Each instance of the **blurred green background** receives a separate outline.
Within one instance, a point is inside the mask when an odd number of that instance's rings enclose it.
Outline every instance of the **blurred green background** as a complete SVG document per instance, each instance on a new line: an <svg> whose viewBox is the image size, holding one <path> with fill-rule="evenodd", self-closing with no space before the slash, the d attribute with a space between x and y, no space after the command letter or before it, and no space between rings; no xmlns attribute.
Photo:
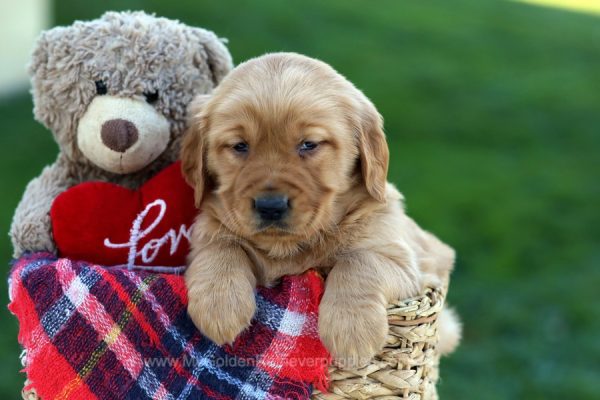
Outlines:
<svg viewBox="0 0 600 400"><path fill-rule="evenodd" d="M52 6L53 24L68 25L75 19L96 19L104 10L140 9L211 29L230 40L229 47L236 62L271 51L295 51L325 60L349 78L373 100L385 118L392 158L389 177L406 195L409 212L418 222L455 247L459 256L448 299L458 310L464 322L464 339L458 351L442 363L439 391L442 399L600 399L600 133L600 17L505 1L464 0L359 2L354 0L317 1L204 1L118 0L91 2L57 0ZM0 231L7 232L13 212L27 182L56 157L57 149L49 133L34 121L28 92L0 100L0 170L1 184ZM19 372L16 319L2 308L0 343L0 398L16 398L25 378ZM12 251L6 235L0 242L0 259L7 265ZM0 291L8 293L3 279Z"/></svg>

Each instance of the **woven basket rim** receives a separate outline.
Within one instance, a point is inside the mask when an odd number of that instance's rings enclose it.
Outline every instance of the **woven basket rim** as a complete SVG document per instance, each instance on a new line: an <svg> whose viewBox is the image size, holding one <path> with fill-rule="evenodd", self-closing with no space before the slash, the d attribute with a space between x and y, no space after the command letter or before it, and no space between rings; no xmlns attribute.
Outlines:
<svg viewBox="0 0 600 400"><path fill-rule="evenodd" d="M314 390L311 398L315 400L367 399L371 398L413 400L436 400L438 395L435 387L438 377L439 353L436 348L438 340L437 331L437 321L440 312L444 306L447 287L427 287L420 295L406 299L394 301L387 306L389 329L386 345L367 366L353 370L343 370L334 366L330 367L330 386L327 394Z"/></svg>

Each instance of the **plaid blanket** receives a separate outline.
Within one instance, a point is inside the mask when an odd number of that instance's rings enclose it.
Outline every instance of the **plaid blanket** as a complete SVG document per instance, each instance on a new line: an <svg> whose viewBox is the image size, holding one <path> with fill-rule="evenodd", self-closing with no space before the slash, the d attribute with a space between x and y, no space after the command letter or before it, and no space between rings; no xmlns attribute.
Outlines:
<svg viewBox="0 0 600 400"><path fill-rule="evenodd" d="M323 288L323 281L313 270L301 276L286 277L277 288L258 288L256 295L258 308L252 326L231 345L219 347L200 335L186 313L186 291L182 276L177 275L113 269L53 256L47 253L38 253L25 256L14 263L9 280L11 301L9 308L18 317L20 324L19 341L27 351L25 371L40 397L46 399L178 399L194 398L213 399L308 399L313 385L322 388L326 385L329 356L318 338L317 325L318 305Z"/></svg>

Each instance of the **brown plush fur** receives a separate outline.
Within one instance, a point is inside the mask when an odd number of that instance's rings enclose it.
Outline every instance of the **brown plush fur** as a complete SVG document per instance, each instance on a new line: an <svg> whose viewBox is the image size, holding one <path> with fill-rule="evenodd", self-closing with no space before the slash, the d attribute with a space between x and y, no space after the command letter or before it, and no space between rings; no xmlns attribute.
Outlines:
<svg viewBox="0 0 600 400"><path fill-rule="evenodd" d="M189 292L188 312L200 330L218 344L231 342L250 322L256 308L253 292L256 285L272 285L283 275L300 273L316 266L329 271L319 317L319 334L339 365L350 367L365 364L384 345L387 329L386 304L391 300L417 295L425 286L445 284L453 265L454 251L423 229L404 213L402 195L387 182L388 152L380 116L371 102L349 82L325 63L295 54L281 53L263 56L244 63L232 71L210 97L200 96L193 102L191 132L185 136L182 153L184 176L195 188L197 200L202 208L194 227L190 263L185 276ZM285 193L291 201L291 210L283 225L263 228L253 209L253 199L270 192ZM440 347L449 352L457 344L459 331L456 319L449 315L445 343ZM318 142L318 147L306 153L298 149L304 141ZM232 148L239 142L248 144L248 153L241 154Z"/></svg>
<svg viewBox="0 0 600 400"><path fill-rule="evenodd" d="M186 108L196 94L210 92L232 67L231 57L226 47L213 33L200 28L190 27L176 21L156 17L140 12L109 12L97 20L76 23L67 27L58 27L42 33L34 50L29 70L32 78L35 117L52 132L59 146L60 152L55 163L45 168L41 175L30 182L16 211L11 229L15 258L27 251L55 251L49 216L50 205L57 195L73 185L90 180L109 181L130 188L138 187L160 170L178 158L181 138L186 125ZM165 119L168 127L166 148L162 146L159 154L150 154L148 160L129 173L117 173L104 169L84 155L78 146L79 124L93 102L98 97L95 83L101 79L106 85L108 91L102 98L124 99L153 115L151 121ZM158 98L149 108L144 96L145 92L158 92ZM153 140L152 135L145 135L140 126L139 140ZM153 143L144 143L152 151Z"/></svg>

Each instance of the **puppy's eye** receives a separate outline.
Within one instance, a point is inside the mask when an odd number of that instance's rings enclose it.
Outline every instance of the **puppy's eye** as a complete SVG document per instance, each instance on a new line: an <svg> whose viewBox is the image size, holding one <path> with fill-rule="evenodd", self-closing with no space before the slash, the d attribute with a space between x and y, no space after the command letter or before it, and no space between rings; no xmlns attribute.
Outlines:
<svg viewBox="0 0 600 400"><path fill-rule="evenodd" d="M97 95L103 95L107 94L107 87L104 81L100 80L96 80L98 81L95 81L96 91Z"/></svg>
<svg viewBox="0 0 600 400"><path fill-rule="evenodd" d="M232 146L232 148L235 152L243 154L248 152L249 148L248 144L244 142L240 142Z"/></svg>
<svg viewBox="0 0 600 400"><path fill-rule="evenodd" d="M152 92L144 92L144 95L146 100L149 104L153 104L154 103L158 100L159 96L159 95L158 91L154 91Z"/></svg>
<svg viewBox="0 0 600 400"><path fill-rule="evenodd" d="M318 143L310 141L306 141L302 142L299 148L299 151L302 153L306 153L316 149L318 147Z"/></svg>

